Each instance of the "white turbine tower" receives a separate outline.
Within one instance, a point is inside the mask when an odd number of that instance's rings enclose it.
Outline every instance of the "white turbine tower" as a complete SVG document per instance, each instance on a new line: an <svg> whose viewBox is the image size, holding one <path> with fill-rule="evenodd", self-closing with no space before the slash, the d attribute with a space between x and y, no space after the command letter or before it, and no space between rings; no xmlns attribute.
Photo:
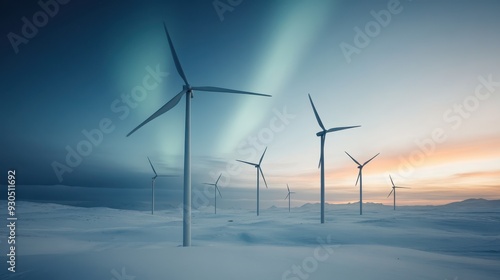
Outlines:
<svg viewBox="0 0 500 280"><path fill-rule="evenodd" d="M184 81L183 89L169 101L143 122L126 135L128 137L144 125L152 120L165 113L177 105L183 96L186 95L185 126L185 136L184 171L184 183L183 206L183 246L186 247L191 245L191 181L190 142L191 104L190 99L193 98L193 91L221 92L239 94L246 94L271 97L268 95L250 92L210 86L192 86L189 84L182 68L171 39L165 24L164 25L165 30L173 59L178 73Z"/></svg>
<svg viewBox="0 0 500 280"><path fill-rule="evenodd" d="M326 134L331 132L360 127L359 125L357 126L339 127L331 128L327 130L324 126L318 114L311 97L309 93L309 99L318 123L322 130L315 134L319 137L321 137L321 142L320 157L319 166L321 169L321 223L324 223L324 217L325 195L325 189L324 168L324 146L325 142Z"/></svg>
<svg viewBox="0 0 500 280"><path fill-rule="evenodd" d="M203 184L210 185L214 186L214 193L215 215L217 212L217 191L222 199L222 197L220 191L217 184L221 177L222 174L222 172L218 178L215 183L205 183Z"/></svg>
<svg viewBox="0 0 500 280"><path fill-rule="evenodd" d="M388 196L386 197L390 197L391 194L394 193L393 197L394 199L394 211L396 208L396 188L401 188L410 189L407 187L400 187L395 185L393 181L391 176L389 175L392 185L392 189Z"/></svg>
<svg viewBox="0 0 500 280"><path fill-rule="evenodd" d="M359 171L355 186L357 185L359 179L360 187L360 215L362 215L362 175L362 171L363 167L381 153L379 153L377 154L373 157L367 161L363 164L361 164L352 157L349 153L345 152L358 166Z"/></svg>
<svg viewBox="0 0 500 280"><path fill-rule="evenodd" d="M175 177L171 175L158 175L149 157L147 157L153 171L155 175L156 176L152 177L152 201L151 205L152 207L151 212L152 216L154 214L155 198L154 193L155 181L157 177Z"/></svg>
<svg viewBox="0 0 500 280"><path fill-rule="evenodd" d="M296 192L291 192L287 183L287 187L288 193L286 197L285 196L285 201L288 197L289 203L289 211L290 213L291 204L290 199L291 201L291 194L293 194Z"/></svg>
<svg viewBox="0 0 500 280"><path fill-rule="evenodd" d="M266 152L267 148L268 147L266 147L260 159L258 164L240 160L237 160L237 161L251 165L255 167L256 168L257 176L257 216L259 216L259 177L259 173L261 174L263 179L266 186L266 188L268 188L267 183L266 181L260 165Z"/></svg>

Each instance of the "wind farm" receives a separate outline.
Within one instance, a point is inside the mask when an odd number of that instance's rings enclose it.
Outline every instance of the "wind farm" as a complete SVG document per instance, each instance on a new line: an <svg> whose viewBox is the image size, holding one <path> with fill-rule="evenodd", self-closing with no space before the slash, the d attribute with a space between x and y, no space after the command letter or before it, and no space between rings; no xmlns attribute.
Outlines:
<svg viewBox="0 0 500 280"><path fill-rule="evenodd" d="M147 5L133 1L84 2L43 0L30 2L4 1L2 64L7 65L2 73L3 97L0 107L2 126L0 198L5 267L0 279L107 279L114 280L175 279L368 279L497 280L500 273L500 122L500 32L499 1L314 1L148 1Z"/></svg>

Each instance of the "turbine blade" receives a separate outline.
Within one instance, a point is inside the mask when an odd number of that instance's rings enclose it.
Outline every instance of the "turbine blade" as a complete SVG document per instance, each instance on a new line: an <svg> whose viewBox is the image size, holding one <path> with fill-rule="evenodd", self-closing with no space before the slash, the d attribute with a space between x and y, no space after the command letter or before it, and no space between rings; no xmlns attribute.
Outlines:
<svg viewBox="0 0 500 280"><path fill-rule="evenodd" d="M173 108L174 107L178 104L183 95L186 91L184 89L180 92L169 101L152 115L149 118L144 121L130 132L127 135L127 137L134 133L136 131L147 123L154 119Z"/></svg>
<svg viewBox="0 0 500 280"><path fill-rule="evenodd" d="M394 190L393 188L387 197L390 197L391 193L392 194Z"/></svg>
<svg viewBox="0 0 500 280"><path fill-rule="evenodd" d="M217 185L217 184L221 177L222 173L221 173L216 181L215 185Z"/></svg>
<svg viewBox="0 0 500 280"><path fill-rule="evenodd" d="M157 177L179 177L176 175L157 175Z"/></svg>
<svg viewBox="0 0 500 280"><path fill-rule="evenodd" d="M357 164L358 164L359 167L361 164L353 158L350 154L345 151L346 154Z"/></svg>
<svg viewBox="0 0 500 280"><path fill-rule="evenodd" d="M266 147L259 161L259 167L267 150L267 147Z"/></svg>
<svg viewBox="0 0 500 280"><path fill-rule="evenodd" d="M326 133L337 131L348 129L360 127L360 125L358 125L356 126L340 127L331 128L326 131Z"/></svg>
<svg viewBox="0 0 500 280"><path fill-rule="evenodd" d="M361 176L361 168L360 171L359 171L355 185L356 187Z"/></svg>
<svg viewBox="0 0 500 280"><path fill-rule="evenodd" d="M244 91L237 90L224 88L219 87L207 86L195 86L197 87L192 87L193 90L203 91L212 92L218 92L229 93L240 94L255 95L259 96L272 97L271 95Z"/></svg>
<svg viewBox="0 0 500 280"><path fill-rule="evenodd" d="M403 187L395 186L395 188L401 188L408 189L412 189L408 187Z"/></svg>
<svg viewBox="0 0 500 280"><path fill-rule="evenodd" d="M150 161L149 157L147 157L150 164L152 168L152 170L153 170L155 175L158 176L157 173L154 168L151 161Z"/></svg>
<svg viewBox="0 0 500 280"><path fill-rule="evenodd" d="M222 199L222 196L220 191L218 187L217 186L216 184L215 187L219 194Z"/></svg>
<svg viewBox="0 0 500 280"><path fill-rule="evenodd" d="M324 131L326 130L319 116L319 114L318 114L311 97L310 94L308 94L309 98L311 104L316 118L319 125L323 130Z"/></svg>
<svg viewBox="0 0 500 280"><path fill-rule="evenodd" d="M215 184L211 183L204 183L202 184L209 185L215 186Z"/></svg>
<svg viewBox="0 0 500 280"><path fill-rule="evenodd" d="M394 183L392 179L391 175L389 175L391 182L393 186L394 187L395 187Z"/></svg>
<svg viewBox="0 0 500 280"><path fill-rule="evenodd" d="M285 200L289 197L290 193L288 193L284 200Z"/></svg>
<svg viewBox="0 0 500 280"><path fill-rule="evenodd" d="M287 185L287 189L290 194L290 190L288 184Z"/></svg>
<svg viewBox="0 0 500 280"><path fill-rule="evenodd" d="M378 154L377 154L373 157L364 163L363 166L370 162L372 160L380 154L379 152Z"/></svg>
<svg viewBox="0 0 500 280"><path fill-rule="evenodd" d="M260 167L260 165L258 168L261 174L266 186L266 188L268 188L266 180L262 170Z"/></svg>
<svg viewBox="0 0 500 280"><path fill-rule="evenodd" d="M178 73L184 81L185 83L185 85L190 85L189 84L183 70L181 65L174 47L170 36L165 23L164 22L164 27L168 40L172 56Z"/></svg>
<svg viewBox="0 0 500 280"><path fill-rule="evenodd" d="M236 161L248 164L254 166L258 166L258 164L253 163L245 161L240 160L236 160Z"/></svg>

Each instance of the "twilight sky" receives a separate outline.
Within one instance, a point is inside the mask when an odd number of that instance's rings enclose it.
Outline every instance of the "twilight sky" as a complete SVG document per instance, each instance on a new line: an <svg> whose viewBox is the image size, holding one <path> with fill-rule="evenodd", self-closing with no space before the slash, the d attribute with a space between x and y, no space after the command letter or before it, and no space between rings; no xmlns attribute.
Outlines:
<svg viewBox="0 0 500 280"><path fill-rule="evenodd" d="M222 206L254 204L255 169L234 160L257 161L267 145L268 149L262 165L270 189L261 191L262 206L285 205L286 183L297 193L294 197L296 204L319 201L319 139L315 134L319 129L307 97L309 92L326 127L363 125L356 129L327 134L325 154L327 201L333 203L356 202L359 190L355 185L358 168L344 152L363 162L380 152L379 156L364 168L364 200L389 204L390 173L398 185L412 188L398 192L399 204L437 204L473 197L500 199L500 22L498 1L298 1L227 1L68 1L42 0L46 7L34 1L4 1L1 14L2 100L0 107L2 134L0 141L0 170L16 169L17 185L32 185L25 194L30 199L47 197L68 200L102 189L128 189L131 195L120 199L130 200L139 192L147 200L152 172L145 156L150 156L159 173L179 175L173 178L157 180L159 199L179 203L182 186L185 100L166 114L154 120L129 137L124 136L182 89L182 80L176 72L163 28L166 23L184 70L191 84L217 86L270 94L272 98L201 92L195 93L192 103L192 158L193 188L205 191L200 183L214 181L222 171L221 190L232 202L221 200ZM57 192L52 185L64 185Z"/></svg>

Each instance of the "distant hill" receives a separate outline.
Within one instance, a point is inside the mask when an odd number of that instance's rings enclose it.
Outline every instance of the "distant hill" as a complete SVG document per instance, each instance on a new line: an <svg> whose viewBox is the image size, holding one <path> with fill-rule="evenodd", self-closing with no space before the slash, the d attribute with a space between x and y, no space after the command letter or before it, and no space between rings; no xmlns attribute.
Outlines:
<svg viewBox="0 0 500 280"><path fill-rule="evenodd" d="M449 203L449 204L443 205L440 207L459 208L482 208L480 209L489 208L500 208L500 200L490 200L473 198L471 199L467 199L462 201Z"/></svg>

